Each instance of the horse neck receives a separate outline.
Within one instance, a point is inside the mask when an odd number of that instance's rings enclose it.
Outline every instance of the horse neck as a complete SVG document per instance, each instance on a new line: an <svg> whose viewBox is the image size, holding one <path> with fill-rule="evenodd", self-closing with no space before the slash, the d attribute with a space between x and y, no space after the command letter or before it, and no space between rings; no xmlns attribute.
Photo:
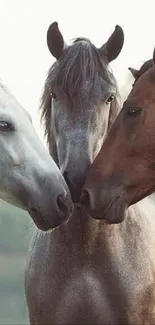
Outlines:
<svg viewBox="0 0 155 325"><path fill-rule="evenodd" d="M102 220L96 220L92 218L78 207L75 210L69 222L56 229L51 232L43 232L35 228L29 251L29 255L31 255L35 247L37 257L40 261L45 260L50 261L51 255L55 265L64 262L70 270L70 267L77 268L83 267L91 269L91 267L95 267L97 261L102 268L108 264L110 268L111 263L117 263L126 256L126 263L129 259L133 260L133 255L137 260L139 252L135 247L142 247L142 251L145 246L149 245L148 239L151 235L155 239L155 232L153 235L153 229L155 229L155 208L151 201L151 200L146 199L130 207L126 212L125 218L122 223L109 225ZM143 241L145 241L145 245L142 245Z"/></svg>
<svg viewBox="0 0 155 325"><path fill-rule="evenodd" d="M62 226L54 231L53 234L57 234L59 239L60 239L71 247L70 245L73 244L82 246L83 250L85 246L87 250L91 247L95 247L99 243L106 243L110 240L116 240L120 238L125 241L128 236L131 241L136 232L139 233L145 226L147 224L155 223L155 207L154 202L149 197L143 200L132 206L126 211L124 221L119 224L107 224L102 220L98 220L94 219L83 211L80 207L76 208L70 220L66 225Z"/></svg>
<svg viewBox="0 0 155 325"><path fill-rule="evenodd" d="M147 223L150 222L155 225L155 205L154 201L152 197L149 196L145 198L132 206L127 210L129 216L130 215L134 215L134 219L136 223L139 222L139 224L142 224L143 221Z"/></svg>

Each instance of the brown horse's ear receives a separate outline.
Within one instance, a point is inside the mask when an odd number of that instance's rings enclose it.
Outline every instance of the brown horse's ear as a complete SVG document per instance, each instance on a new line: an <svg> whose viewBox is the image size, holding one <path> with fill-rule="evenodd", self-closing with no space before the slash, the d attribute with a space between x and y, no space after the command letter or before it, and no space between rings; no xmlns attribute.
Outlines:
<svg viewBox="0 0 155 325"><path fill-rule="evenodd" d="M153 66L155 70L155 49L154 47L153 58Z"/></svg>
<svg viewBox="0 0 155 325"><path fill-rule="evenodd" d="M137 70L133 68L129 67L128 69L129 69L135 79L137 79L139 76L139 70Z"/></svg>
<svg viewBox="0 0 155 325"><path fill-rule="evenodd" d="M114 60L119 54L120 53L124 43L124 33L122 28L118 25L117 24L114 31L106 43L99 49L100 55L107 59L108 62L110 62Z"/></svg>
<svg viewBox="0 0 155 325"><path fill-rule="evenodd" d="M47 43L49 50L53 56L57 59L61 58L60 57L63 53L64 49L66 46L65 42L64 41L63 37L59 29L58 24L56 21L49 26L47 33Z"/></svg>

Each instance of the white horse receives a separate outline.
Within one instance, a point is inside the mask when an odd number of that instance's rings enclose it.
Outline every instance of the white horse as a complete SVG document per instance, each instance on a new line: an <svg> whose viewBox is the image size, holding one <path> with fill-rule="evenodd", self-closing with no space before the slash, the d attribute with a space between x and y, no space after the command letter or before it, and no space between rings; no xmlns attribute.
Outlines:
<svg viewBox="0 0 155 325"><path fill-rule="evenodd" d="M10 93L2 83L0 83L0 198L9 203L27 210L32 217L36 225L43 230L48 230L56 227L66 222L69 218L72 208L72 204L68 188L60 171L54 161L48 153L41 142L32 124L31 117L21 106Z"/></svg>

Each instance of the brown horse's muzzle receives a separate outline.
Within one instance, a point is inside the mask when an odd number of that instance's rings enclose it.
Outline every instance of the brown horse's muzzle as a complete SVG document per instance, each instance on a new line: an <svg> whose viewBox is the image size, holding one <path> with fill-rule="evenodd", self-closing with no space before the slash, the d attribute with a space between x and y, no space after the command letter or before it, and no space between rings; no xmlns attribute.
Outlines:
<svg viewBox="0 0 155 325"><path fill-rule="evenodd" d="M121 185L117 186L116 183L114 186L113 182L109 181L105 181L104 184L99 185L99 184L92 182L92 186L86 184L84 187L82 191L81 200L80 199L81 204L90 214L94 219L102 219L106 221L106 223L112 224L115 223L119 223L123 221L124 217L125 210L126 208L125 193Z"/></svg>

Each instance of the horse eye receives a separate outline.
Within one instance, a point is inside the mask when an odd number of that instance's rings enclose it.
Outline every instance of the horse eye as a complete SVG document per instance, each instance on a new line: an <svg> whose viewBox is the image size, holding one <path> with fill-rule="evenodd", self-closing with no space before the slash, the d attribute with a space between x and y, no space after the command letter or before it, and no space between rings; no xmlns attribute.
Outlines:
<svg viewBox="0 0 155 325"><path fill-rule="evenodd" d="M106 102L107 104L111 102L112 102L113 98L114 100L114 95L111 95L107 100Z"/></svg>
<svg viewBox="0 0 155 325"><path fill-rule="evenodd" d="M10 123L4 121L0 121L0 131L4 131L2 132L7 131L13 130L13 128Z"/></svg>
<svg viewBox="0 0 155 325"><path fill-rule="evenodd" d="M52 92L51 91L51 96L53 99L57 99L56 93Z"/></svg>
<svg viewBox="0 0 155 325"><path fill-rule="evenodd" d="M142 109L143 108L137 107L132 107L128 109L127 114L128 116L132 117L136 117L141 113Z"/></svg>

